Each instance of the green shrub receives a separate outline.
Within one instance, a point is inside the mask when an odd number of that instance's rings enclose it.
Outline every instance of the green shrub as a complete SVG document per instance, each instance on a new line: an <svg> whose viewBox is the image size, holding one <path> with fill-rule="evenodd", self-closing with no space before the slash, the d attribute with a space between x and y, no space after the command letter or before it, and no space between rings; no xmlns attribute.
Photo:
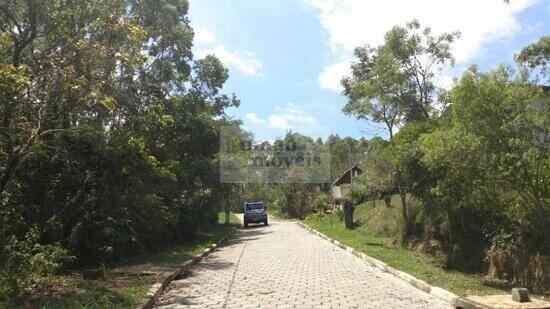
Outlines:
<svg viewBox="0 0 550 309"><path fill-rule="evenodd" d="M14 299L22 293L24 289L40 283L40 278L46 275L55 273L73 262L74 257L70 255L69 251L58 245L42 245L38 243L39 239L39 234L36 228L32 228L22 239L18 239L15 235L0 237L2 244L0 251L0 262L3 266L0 269L0 304Z"/></svg>
<svg viewBox="0 0 550 309"><path fill-rule="evenodd" d="M331 202L330 198L327 193L322 192L316 197L313 203L313 207L315 211L320 212L322 212L329 207L330 207Z"/></svg>

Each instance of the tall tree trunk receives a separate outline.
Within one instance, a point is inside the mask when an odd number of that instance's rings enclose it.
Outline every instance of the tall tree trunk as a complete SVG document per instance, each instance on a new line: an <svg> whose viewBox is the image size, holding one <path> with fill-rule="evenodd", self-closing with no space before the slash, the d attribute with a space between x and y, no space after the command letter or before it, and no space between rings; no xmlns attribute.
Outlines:
<svg viewBox="0 0 550 309"><path fill-rule="evenodd" d="M447 266L456 267L461 267L466 257L464 255L464 246L463 227L460 218L460 210L447 209L447 215L449 234L449 250L446 261Z"/></svg>
<svg viewBox="0 0 550 309"><path fill-rule="evenodd" d="M389 193L384 193L384 201L387 208L390 208L391 206L391 194Z"/></svg>
<svg viewBox="0 0 550 309"><path fill-rule="evenodd" d="M400 196L402 209L402 222L403 226L402 237L402 245L405 245L408 239L411 235L411 231L408 213L406 197L406 192L404 188L401 172L398 169L396 179L398 190Z"/></svg>
<svg viewBox="0 0 550 309"><path fill-rule="evenodd" d="M351 229L354 227L353 220L354 206L352 202L347 200L346 200L343 205L344 219L345 226L347 229Z"/></svg>

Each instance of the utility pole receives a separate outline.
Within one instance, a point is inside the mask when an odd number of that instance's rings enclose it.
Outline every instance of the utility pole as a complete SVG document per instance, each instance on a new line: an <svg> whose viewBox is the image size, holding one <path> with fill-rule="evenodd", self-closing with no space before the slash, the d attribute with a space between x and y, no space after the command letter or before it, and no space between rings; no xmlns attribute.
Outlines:
<svg viewBox="0 0 550 309"><path fill-rule="evenodd" d="M344 205L343 205L345 225L347 229L353 229L353 218L354 206L352 201L353 187L353 174L354 172L352 162L351 149L351 145L348 144L349 163L350 167L349 171L350 179L350 186L349 191L344 199Z"/></svg>
<svg viewBox="0 0 550 309"><path fill-rule="evenodd" d="M351 145L348 144L349 163L350 169L350 189L353 184L353 167L352 162L351 149Z"/></svg>

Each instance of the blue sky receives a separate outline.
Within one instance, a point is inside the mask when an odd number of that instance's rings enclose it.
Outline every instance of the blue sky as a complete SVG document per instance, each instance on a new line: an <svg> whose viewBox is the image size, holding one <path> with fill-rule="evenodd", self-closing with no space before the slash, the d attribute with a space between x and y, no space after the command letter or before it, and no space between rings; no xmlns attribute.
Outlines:
<svg viewBox="0 0 550 309"><path fill-rule="evenodd" d="M501 63L512 63L514 54L524 46L538 40L541 36L550 34L550 0L512 0L508 6L501 0L420 0L416 1L394 0L375 1L357 0L190 0L190 20L196 34L194 52L198 58L210 53L218 56L230 70L230 77L223 91L236 94L241 101L241 107L228 110L229 115L242 120L246 129L253 132L258 140L272 140L283 135L289 129L314 137L326 138L330 134L354 137L384 135L379 126L345 116L341 111L346 100L340 93L338 82L347 71L354 47L364 44L377 45L381 43L383 34L396 24L402 25L415 17L423 25L432 27L435 33L456 30L461 31L462 37L453 48L457 63L454 68L444 68L437 81L442 87L450 87L453 77L457 77L472 63L487 71Z"/></svg>

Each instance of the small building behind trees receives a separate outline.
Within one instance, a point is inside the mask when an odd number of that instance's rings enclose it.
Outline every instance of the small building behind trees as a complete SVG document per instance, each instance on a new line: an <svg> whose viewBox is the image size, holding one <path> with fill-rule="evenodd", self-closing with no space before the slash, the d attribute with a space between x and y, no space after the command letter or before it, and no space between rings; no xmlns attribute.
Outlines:
<svg viewBox="0 0 550 309"><path fill-rule="evenodd" d="M337 179L332 183L332 195L333 205L337 205L338 208L343 211L345 225L347 229L352 229L354 225L353 218L354 206L351 200L350 193L350 186L343 186L347 184L351 185L353 183L353 179L358 176L363 172L357 165L355 165L346 171Z"/></svg>
<svg viewBox="0 0 550 309"><path fill-rule="evenodd" d="M346 199L350 191L349 187L344 187L343 185L352 183L353 178L357 177L363 173L363 171L358 165L354 165L354 166L346 171L337 179L332 183L332 197L333 201L336 201ZM338 204L340 203L335 203Z"/></svg>

